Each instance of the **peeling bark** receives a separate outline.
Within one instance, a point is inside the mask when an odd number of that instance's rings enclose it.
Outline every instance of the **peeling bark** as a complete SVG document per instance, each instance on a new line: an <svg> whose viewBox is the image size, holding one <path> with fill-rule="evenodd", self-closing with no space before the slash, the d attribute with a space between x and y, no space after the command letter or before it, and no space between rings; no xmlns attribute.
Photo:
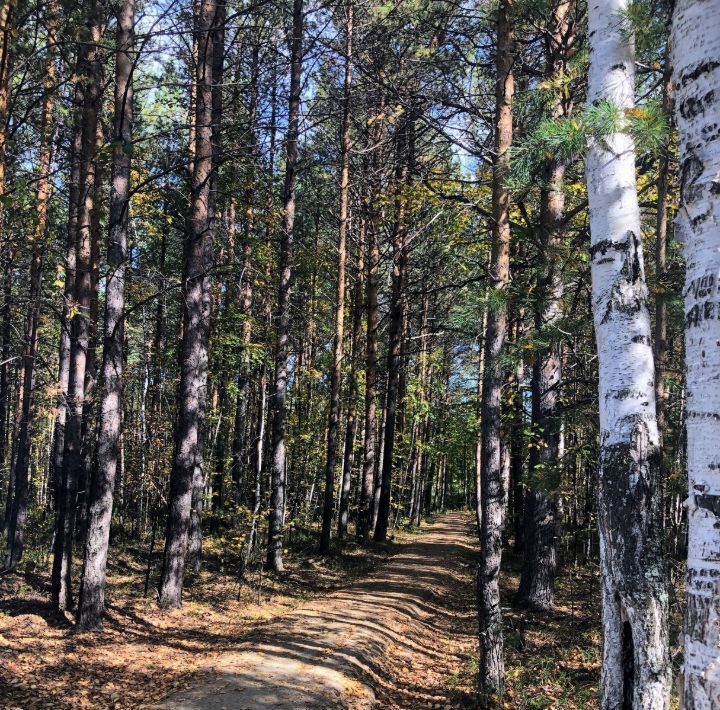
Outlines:
<svg viewBox="0 0 720 710"><path fill-rule="evenodd" d="M668 647L666 575L661 546L661 504L659 480L659 442L655 403L655 375L647 288L645 282L635 170L634 146L630 137L618 132L590 145L586 163L591 232L592 301L599 363L600 455L598 508L602 579L603 630L604 634L600 703L606 710L629 707L641 710L660 710L669 706L670 674ZM610 100L621 109L634 108L634 42L621 28L617 18L628 5L627 0L614 0L602 3L595 0L589 7L591 61L590 66L589 101Z"/></svg>
<svg viewBox="0 0 720 710"><path fill-rule="evenodd" d="M720 314L718 280L720 276L720 62L720 2L716 0L679 0L676 5L671 43L680 149L681 195L677 221L686 263L685 298L685 344L687 375L687 412L688 524L687 605L685 627L684 707L688 710L715 710L720 707L720 463L717 446L720 438Z"/></svg>

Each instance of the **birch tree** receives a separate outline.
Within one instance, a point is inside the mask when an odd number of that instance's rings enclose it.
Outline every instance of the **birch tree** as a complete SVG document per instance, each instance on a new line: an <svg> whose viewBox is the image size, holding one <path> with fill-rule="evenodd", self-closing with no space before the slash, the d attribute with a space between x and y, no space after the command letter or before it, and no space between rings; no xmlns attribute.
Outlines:
<svg viewBox="0 0 720 710"><path fill-rule="evenodd" d="M630 136L619 130L591 143L585 164L590 214L592 302L599 366L600 456L598 515L599 520L602 581L603 651L600 700L602 709L626 707L655 710L668 707L670 675L668 658L667 593L661 545L661 518L659 480L660 451L655 406L655 376L647 289L644 271L640 217L636 185L634 144ZM620 112L633 109L635 82L634 40L621 24L622 13L628 9L628 0L593 1L589 6L590 66L588 102Z"/></svg>
<svg viewBox="0 0 720 710"><path fill-rule="evenodd" d="M680 152L681 196L677 221L686 263L684 298L687 393L687 459L689 494L687 501L689 527L687 579L687 606L685 624L684 706L689 710L709 710L720 707L720 464L717 447L720 436L720 320L718 314L718 280L720 276L720 107L720 1L679 0L673 20L672 55Z"/></svg>

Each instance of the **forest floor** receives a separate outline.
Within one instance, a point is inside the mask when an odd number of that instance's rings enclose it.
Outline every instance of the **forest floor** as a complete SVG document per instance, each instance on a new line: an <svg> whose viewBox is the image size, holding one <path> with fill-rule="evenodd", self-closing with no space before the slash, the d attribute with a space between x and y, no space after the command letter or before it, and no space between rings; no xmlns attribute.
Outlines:
<svg viewBox="0 0 720 710"><path fill-rule="evenodd" d="M45 567L28 565L23 575L0 577L0 708L206 708L213 710L244 708L471 708L476 677L477 628L474 591L477 539L471 515L448 512L414 532L398 531L393 542L366 550L350 544L326 561L314 555L314 540L296 541L287 558L289 571L277 578L253 572L247 584L238 586L219 547L208 539L205 571L190 580L183 609L164 613L142 591L146 555L130 548L118 555L111 571L108 615L103 632L77 634L68 619L51 615L47 603L48 579ZM558 606L551 614L528 613L513 609L510 601L518 581L518 561L509 555L504 562L503 584L508 708L591 708L596 704L600 638L596 567L564 568L558 581Z"/></svg>

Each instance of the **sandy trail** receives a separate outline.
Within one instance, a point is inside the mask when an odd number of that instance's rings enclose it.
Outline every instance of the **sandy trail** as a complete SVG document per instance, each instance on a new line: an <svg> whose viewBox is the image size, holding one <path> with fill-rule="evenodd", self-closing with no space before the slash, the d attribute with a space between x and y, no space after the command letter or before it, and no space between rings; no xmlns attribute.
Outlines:
<svg viewBox="0 0 720 710"><path fill-rule="evenodd" d="M251 710L263 708L301 709L342 708L463 708L468 700L456 688L460 674L468 672L468 662L475 649L476 619L473 606L472 581L476 551L470 515L451 513L441 516L399 548L399 552L368 577L344 589L315 600L271 622L244 640L235 652L223 655L202 676L197 687L170 697L161 707L185 710Z"/></svg>

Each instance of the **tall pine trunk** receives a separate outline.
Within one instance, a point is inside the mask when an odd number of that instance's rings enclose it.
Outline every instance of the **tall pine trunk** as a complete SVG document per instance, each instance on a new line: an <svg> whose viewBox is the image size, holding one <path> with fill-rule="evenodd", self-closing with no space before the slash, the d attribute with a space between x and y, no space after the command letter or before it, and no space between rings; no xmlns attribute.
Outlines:
<svg viewBox="0 0 720 710"><path fill-rule="evenodd" d="M253 280L250 273L253 257L253 246L255 215L255 192L257 187L256 168L255 163L258 158L257 131L258 84L259 76L259 44L254 44L252 52L252 62L248 111L249 140L251 155L248 167L247 188L244 196L245 218L244 222L242 251L243 255L240 297L241 312L243 317L241 336L241 362L238 377L238 390L236 402L232 454L232 474L236 501L241 499L240 490L242 475L248 463L248 450L247 433L251 430L246 421L250 396L251 372L252 364L250 350L252 332Z"/></svg>
<svg viewBox="0 0 720 710"><path fill-rule="evenodd" d="M81 168L82 132L82 114L83 92L81 83L77 82L74 88L73 107L73 135L70 151L70 164L68 192L68 216L66 233L64 266L65 274L58 360L57 391L57 412L54 425L52 455L49 463L51 484L54 508L58 509L61 505L60 498L66 425L68 409L67 399L69 379L70 355L71 306L73 299L77 260L77 237Z"/></svg>
<svg viewBox="0 0 720 710"><path fill-rule="evenodd" d="M362 319L364 300L364 254L366 234L366 217L361 216L358 232L357 269L355 276L355 282L353 292L353 320L351 342L351 366L345 436L345 443L342 472L338 520L338 536L341 540L346 536L349 525L352 472L355 455L355 444L358 427L358 405L359 387L360 349L362 338Z"/></svg>
<svg viewBox="0 0 720 710"><path fill-rule="evenodd" d="M514 89L513 62L514 41L511 16L513 0L501 0L497 20L495 108L495 151L492 194L492 241L490 271L496 293L493 307L488 309L485 337L485 352L481 412L482 430L481 453L481 557L478 573L478 586L480 645L479 689L482 704L493 706L502 697L504 690L504 670L502 620L500 601L499 578L502 553L502 538L506 515L502 459L501 424L501 393L503 378L503 357L508 326L506 294L509 280L510 212L510 195L505 183L513 132L512 119L512 104Z"/></svg>
<svg viewBox="0 0 720 710"><path fill-rule="evenodd" d="M681 189L678 223L686 263L685 298L685 342L687 377L687 461L689 482L688 523L687 606L685 624L684 707L688 710L712 710L720 704L720 469L718 465L717 450L720 433L720 323L718 317L718 280L720 276L720 145L718 138L720 113L720 1L678 0L673 21L672 60L676 93L676 117L679 134Z"/></svg>
<svg viewBox="0 0 720 710"><path fill-rule="evenodd" d="M378 293L380 250L379 244L381 211L375 199L380 187L373 182L377 179L373 174L368 194L363 201L363 208L365 215L367 243L366 304L365 393L365 401L363 443L363 457L360 486L358 517L356 533L359 540L366 544L369 540L373 522L374 492L374 481L376 458L376 431L378 380L377 364L378 358L378 327L379 323L378 300ZM376 121L374 130L370 131L370 141L378 142L380 137L380 121ZM379 160L373 159L366 164L373 173L377 169ZM378 113L382 112L382 101L379 101Z"/></svg>
<svg viewBox="0 0 720 710"><path fill-rule="evenodd" d="M586 165L591 234L592 301L599 365L600 446L598 514L600 537L604 642L600 702L602 708L628 707L658 710L669 705L670 671L668 649L666 572L661 549L661 514L659 478L659 442L656 418L652 340L643 262L640 219L636 185L634 147L630 137L620 132L590 143ZM611 101L620 111L634 108L635 61L633 40L617 20L628 7L628 0L613 0L589 5L590 54L589 101Z"/></svg>
<svg viewBox="0 0 720 710"><path fill-rule="evenodd" d="M211 87L211 170L209 178L209 190L207 206L207 230L211 235L210 240L214 242L217 220L218 170L221 146L222 86L225 53L224 48L225 38L226 6L224 2L215 3L215 10L212 20L210 31L212 35L212 67L210 83ZM190 527L188 535L187 561L192 565L192 569L195 574L200 573L202 557L202 519L206 479L201 445L194 472L191 498ZM210 306L208 321L212 318L212 289L210 286Z"/></svg>
<svg viewBox="0 0 720 710"><path fill-rule="evenodd" d="M408 134L412 118L406 118L400 123L396 137L396 166L395 173L396 185L394 221L392 231L392 262L389 337L387 361L387 380L386 403L384 415L383 442L379 474L379 497L374 536L375 541L386 541L391 508L392 481L398 409L402 395L401 386L402 352L403 348L404 304L407 256L406 251L405 197L404 192L408 166Z"/></svg>
<svg viewBox="0 0 720 710"><path fill-rule="evenodd" d="M346 34L343 109L341 135L340 178L337 278L335 309L335 329L332 367L330 379L330 398L323 515L320 542L320 553L329 553L334 503L334 481L338 447L340 440L340 426L345 300L346 286L345 282L348 226L350 149L350 95L352 80L353 0L346 0L345 7L346 20L345 29Z"/></svg>
<svg viewBox="0 0 720 710"><path fill-rule="evenodd" d="M284 220L280 246L279 281L276 321L276 352L272 394L271 495L269 515L267 561L269 569L278 572L283 571L282 553L283 537L282 533L285 505L286 471L287 390L290 347L290 291L292 274L296 203L296 192L303 47L303 0L293 0L293 16L290 41L290 88L286 153L283 214Z"/></svg>
<svg viewBox="0 0 720 710"><path fill-rule="evenodd" d="M24 335L24 345L21 366L22 400L20 404L20 422L14 471L15 481L8 536L7 568L15 568L21 559L24 546L24 533L28 503L32 415L38 341L38 334L43 266L46 248L46 237L51 189L52 140L54 128L51 118L54 106L54 94L57 77L55 44L57 40L56 27L58 9L54 1L49 8L47 43L48 47L45 86L41 119L41 142L37 166L38 178L36 193L36 223L32 240L33 248L30 271L30 285Z"/></svg>
<svg viewBox="0 0 720 710"><path fill-rule="evenodd" d="M209 269L212 263L213 228L211 204L211 190L213 166L213 94L212 89L215 34L213 29L217 8L215 0L202 0L196 14L194 31L198 49L195 71L196 96L195 100L193 165L190 212L185 257L183 330L180 358L180 379L174 457L171 475L163 566L159 589L159 603L164 608L177 608L181 606L186 554L190 527L193 492L202 462L203 435L208 367L208 346L211 293Z"/></svg>
<svg viewBox="0 0 720 710"><path fill-rule="evenodd" d="M124 0L117 15L113 152L112 159L109 227L107 242L107 273L105 287L105 316L101 381L100 421L98 430L95 462L88 498L88 527L77 617L77 625L84 630L100 626L105 607L104 600L106 569L116 473L119 458L123 403L122 399L125 331L124 324L126 263L128 256L128 236L133 109L133 69L135 0Z"/></svg>
<svg viewBox="0 0 720 710"><path fill-rule="evenodd" d="M88 22L80 41L78 64L78 80L82 94L81 135L75 254L76 258L73 294L75 311L70 320L70 348L68 370L67 409L61 475L59 483L52 576L52 603L54 608L61 611L72 608L72 559L79 481L83 467L83 412L85 401L85 379L91 331L93 248L93 218L96 172L95 156L98 120L102 95L102 58L100 48L103 21L100 4L94 1L89 9Z"/></svg>
<svg viewBox="0 0 720 710"><path fill-rule="evenodd" d="M546 166L541 175L539 242L541 251L538 290L538 303L535 310L535 330L539 340L550 343L536 357L533 364L531 387L533 432L539 438L530 450L530 480L525 500L523 542L523 565L518 597L520 603L531 608L548 609L554 607L554 589L560 521L562 513L562 502L559 491L562 461L560 446L561 420L560 405L560 389L562 378L562 339L556 325L562 317L561 300L565 291L561 269L562 225L565 203L563 184L565 166L553 161ZM547 44L546 74L550 80L563 81L566 53L571 46L574 38L571 13L573 2L561 2L556 7L551 19ZM561 96L553 108L553 118L567 116L571 109L571 99Z"/></svg>
<svg viewBox="0 0 720 710"><path fill-rule="evenodd" d="M2 266L5 271L3 283L3 302L0 314L0 482L4 476L7 448L7 428L11 387L10 364L14 246L11 239L4 232L4 204L0 203L0 230ZM13 2L3 2L0 6L0 195L5 196L6 184L6 167L10 94L10 42L13 29L12 19L13 9ZM3 518L3 528L9 522L14 482L10 474L8 482L8 495L5 514Z"/></svg>

